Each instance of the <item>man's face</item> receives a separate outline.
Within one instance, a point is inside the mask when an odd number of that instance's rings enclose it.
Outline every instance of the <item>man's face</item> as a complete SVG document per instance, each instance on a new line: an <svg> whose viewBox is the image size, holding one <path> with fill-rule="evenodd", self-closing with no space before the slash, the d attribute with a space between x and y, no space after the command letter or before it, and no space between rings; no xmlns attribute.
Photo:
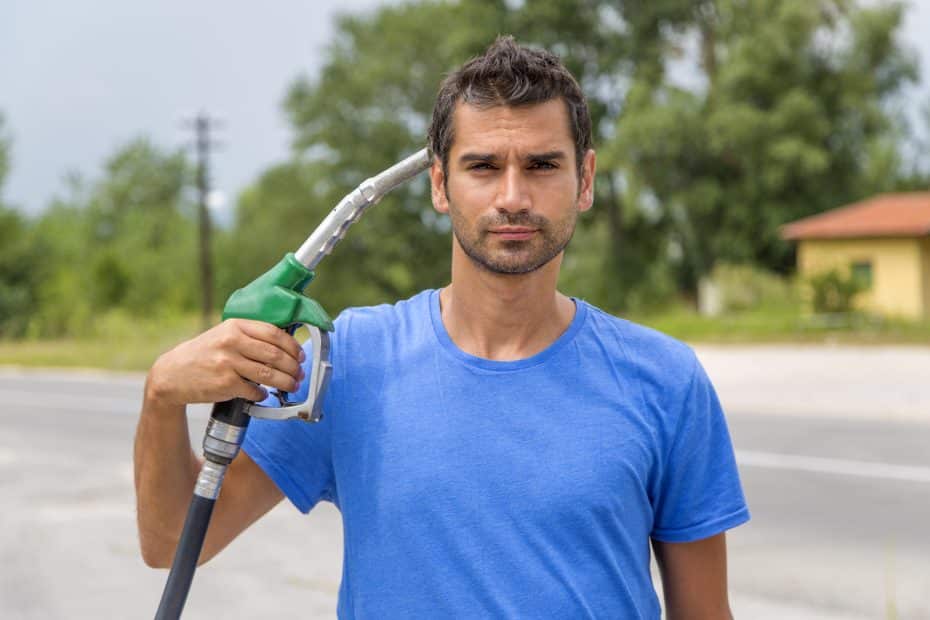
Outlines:
<svg viewBox="0 0 930 620"><path fill-rule="evenodd" d="M434 207L440 212L449 213L456 241L467 256L480 267L499 274L524 274L538 269L560 254L572 237L578 213L591 207L593 193L594 151L586 153L580 180L577 171L573 138L570 132L566 107L561 98L536 105L517 107L500 106L483 109L459 102L453 114L454 139L446 173L436 161L431 171Z"/></svg>

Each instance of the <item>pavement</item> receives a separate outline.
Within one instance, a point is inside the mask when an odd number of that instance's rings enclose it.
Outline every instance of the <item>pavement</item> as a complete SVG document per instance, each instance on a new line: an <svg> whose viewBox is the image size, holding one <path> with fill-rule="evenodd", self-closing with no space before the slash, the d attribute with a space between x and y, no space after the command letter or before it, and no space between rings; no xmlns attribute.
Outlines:
<svg viewBox="0 0 930 620"><path fill-rule="evenodd" d="M696 352L718 391L725 410L730 414L809 416L843 419L902 420L930 424L930 347L846 346L814 346L772 345L768 346L697 346Z"/></svg>

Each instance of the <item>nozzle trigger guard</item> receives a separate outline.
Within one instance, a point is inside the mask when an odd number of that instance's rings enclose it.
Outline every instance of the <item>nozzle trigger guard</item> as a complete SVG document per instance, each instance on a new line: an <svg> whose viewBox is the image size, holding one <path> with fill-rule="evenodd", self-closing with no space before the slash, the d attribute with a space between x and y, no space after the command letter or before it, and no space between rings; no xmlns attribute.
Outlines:
<svg viewBox="0 0 930 620"><path fill-rule="evenodd" d="M251 405L248 412L250 416L261 419L284 420L297 418L309 422L318 422L323 416L322 401L332 373L332 365L330 359L330 334L311 324L295 323L286 330L292 334L303 325L308 329L312 346L311 369L307 399L301 403L290 402L287 392L272 392L272 396L278 400L280 406L272 407L256 404Z"/></svg>

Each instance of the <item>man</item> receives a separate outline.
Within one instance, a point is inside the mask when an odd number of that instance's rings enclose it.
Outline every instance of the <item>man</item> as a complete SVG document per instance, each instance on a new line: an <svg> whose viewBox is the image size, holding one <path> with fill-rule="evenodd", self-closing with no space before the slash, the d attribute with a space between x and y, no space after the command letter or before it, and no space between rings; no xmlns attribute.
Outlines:
<svg viewBox="0 0 930 620"><path fill-rule="evenodd" d="M207 560L286 496L304 513L321 499L335 503L343 514L345 553L338 614L346 618L659 618L660 610L649 572L650 539L662 574L668 618L729 619L724 531L749 519L725 422L710 384L691 350L674 340L613 317L555 290L560 264L578 215L592 206L595 162L588 111L577 83L553 55L520 47L508 36L443 81L430 128L432 202L436 210L449 215L453 226L451 284L392 305L347 310L337 319L333 342L334 373L320 423L252 421L241 456L230 466L201 558ZM257 322L229 320L160 357L150 371L136 442L136 479L142 552L150 566L169 566L199 466L188 442L184 404L265 396L253 382L294 391L305 358L295 341L278 329Z"/></svg>

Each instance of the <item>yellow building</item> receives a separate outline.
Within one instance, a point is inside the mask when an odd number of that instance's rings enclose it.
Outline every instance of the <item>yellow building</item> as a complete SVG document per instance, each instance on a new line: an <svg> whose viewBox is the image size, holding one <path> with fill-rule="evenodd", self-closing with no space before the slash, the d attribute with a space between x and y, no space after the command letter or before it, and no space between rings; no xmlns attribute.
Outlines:
<svg viewBox="0 0 930 620"><path fill-rule="evenodd" d="M790 223L782 228L782 238L798 241L798 269L803 278L834 269L852 273L868 285L868 289L859 296L857 304L861 309L891 317L914 319L930 319L930 192L886 194Z"/></svg>

